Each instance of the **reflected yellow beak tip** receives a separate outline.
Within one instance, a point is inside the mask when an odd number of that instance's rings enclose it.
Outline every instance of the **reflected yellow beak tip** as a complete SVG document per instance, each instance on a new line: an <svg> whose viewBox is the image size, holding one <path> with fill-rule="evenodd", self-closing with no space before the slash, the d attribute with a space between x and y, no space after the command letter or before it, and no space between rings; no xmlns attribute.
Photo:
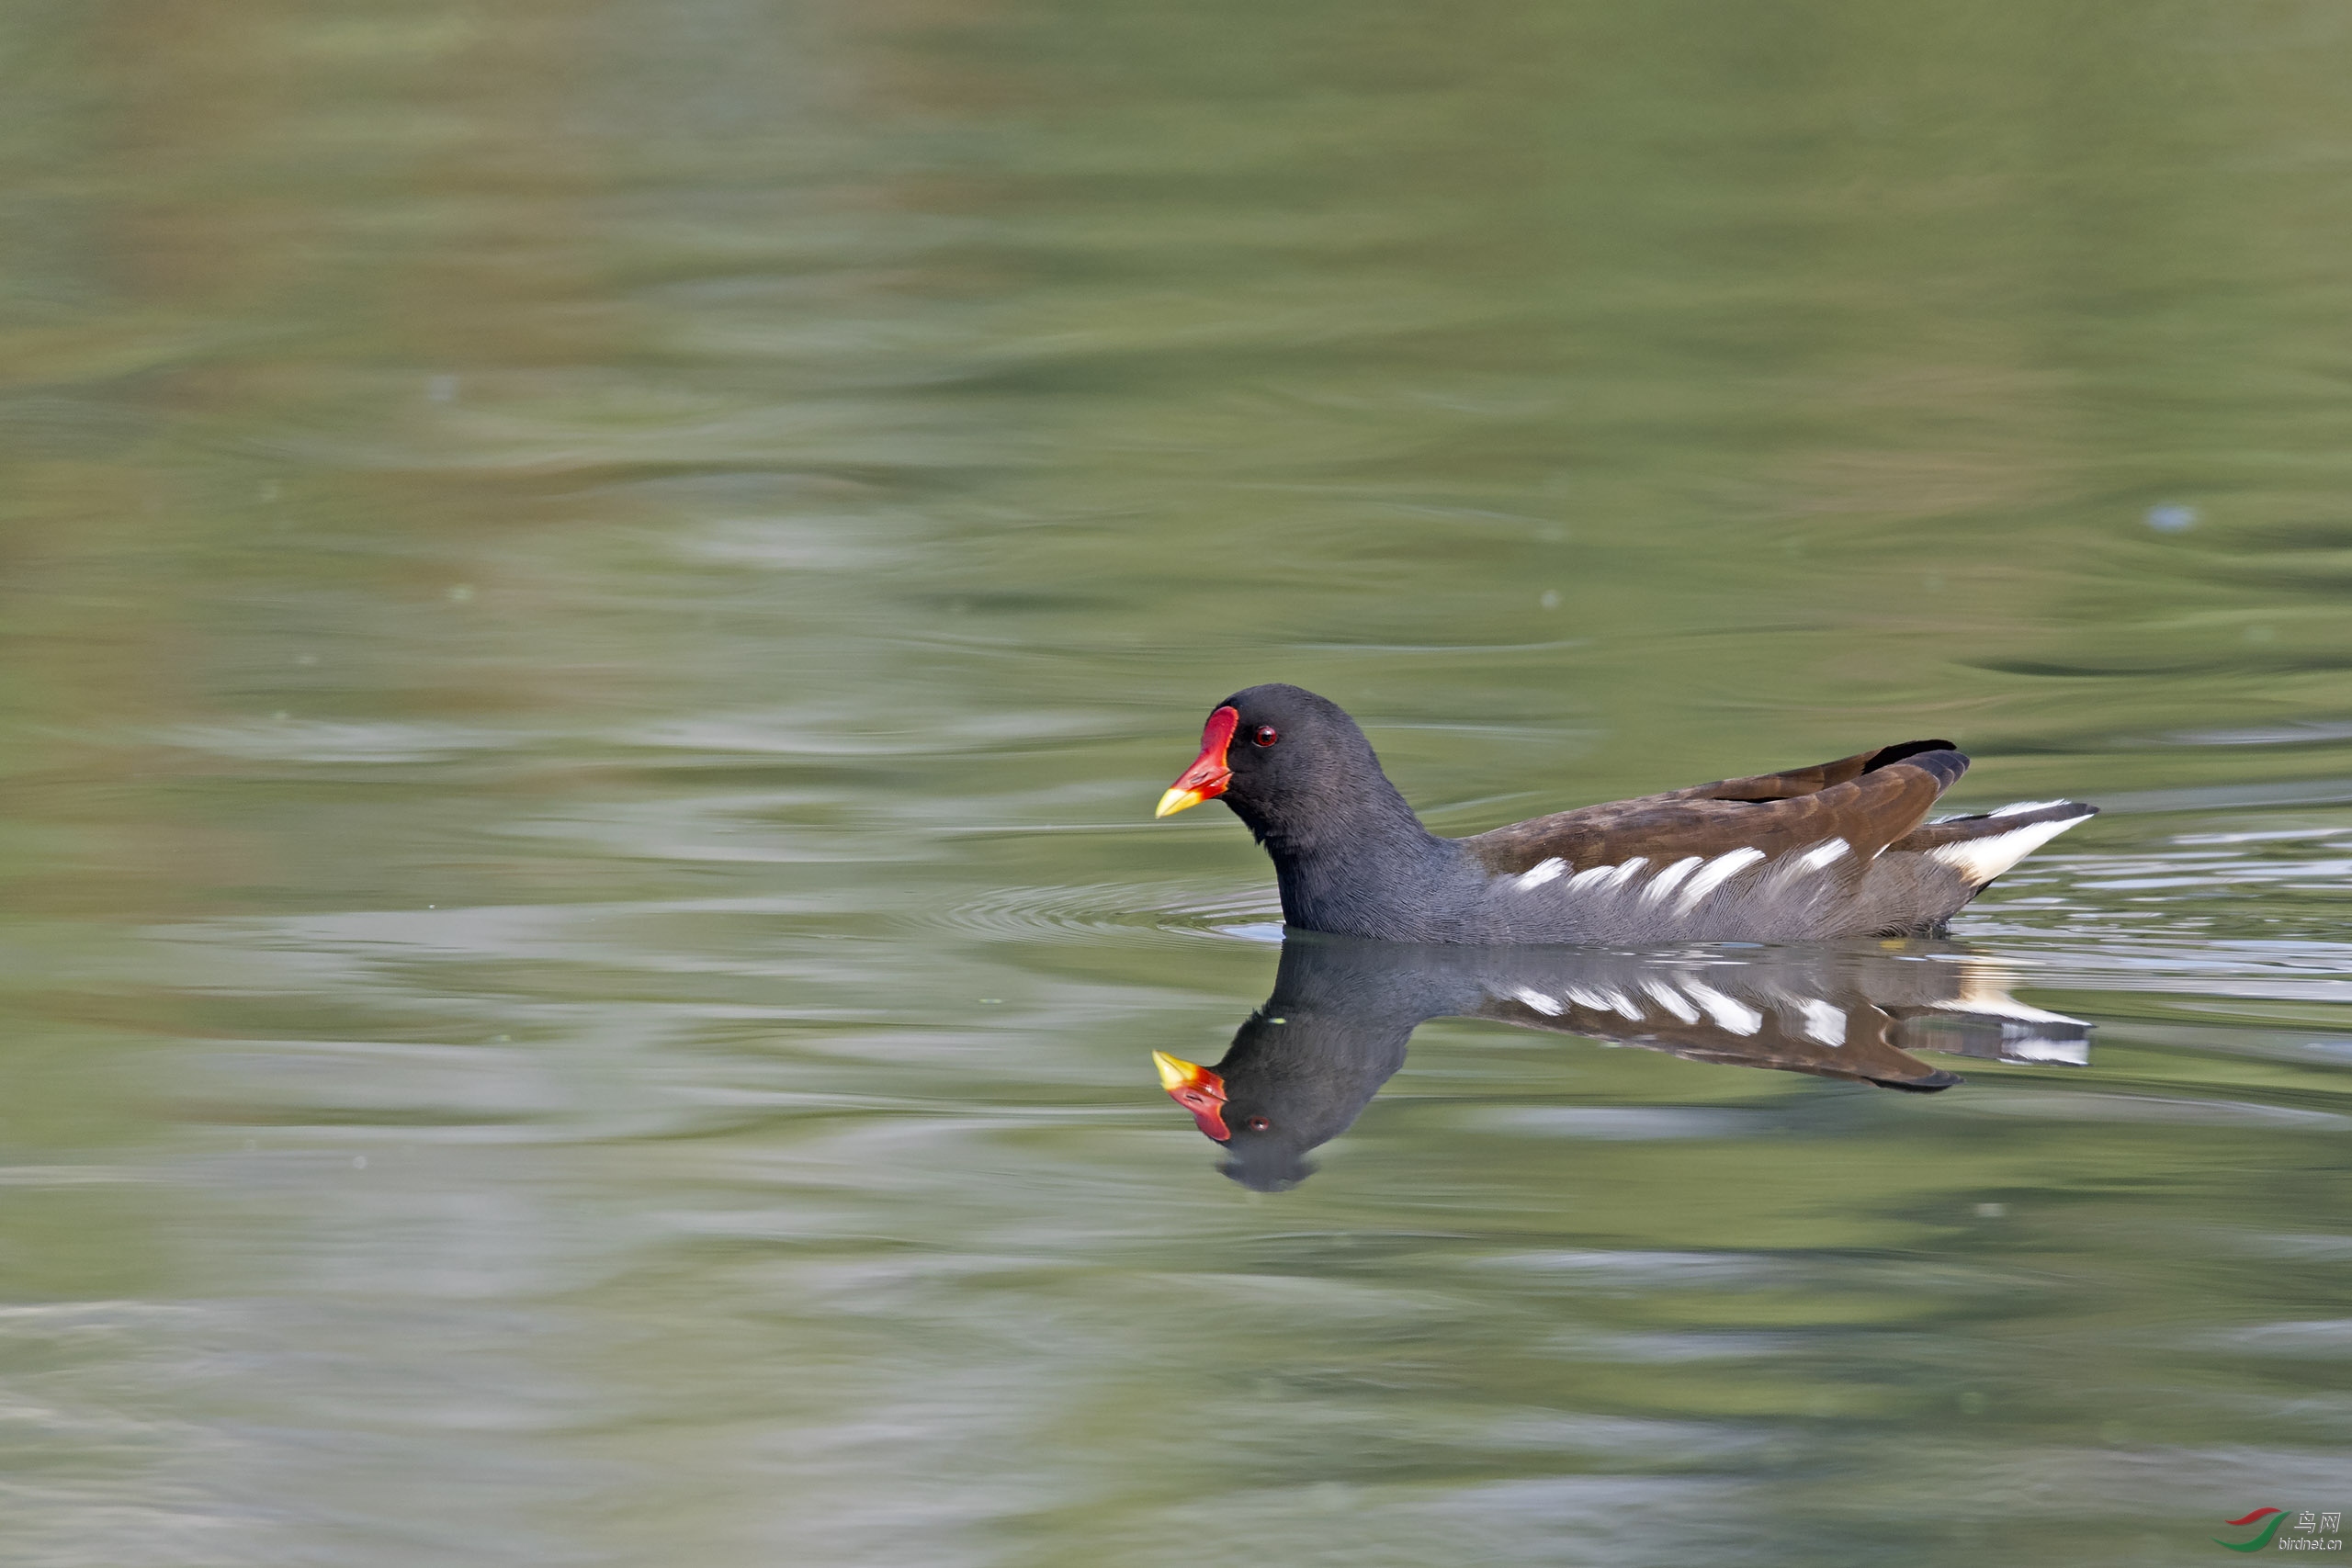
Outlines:
<svg viewBox="0 0 2352 1568"><path fill-rule="evenodd" d="M1164 793L1154 812L1155 818L1160 818L1199 804L1206 797L1196 790L1171 787Z"/></svg>
<svg viewBox="0 0 2352 1568"><path fill-rule="evenodd" d="M1152 1057L1164 1089L1172 1091L1195 1079L1202 1070L1195 1065L1174 1057L1163 1052L1153 1051Z"/></svg>

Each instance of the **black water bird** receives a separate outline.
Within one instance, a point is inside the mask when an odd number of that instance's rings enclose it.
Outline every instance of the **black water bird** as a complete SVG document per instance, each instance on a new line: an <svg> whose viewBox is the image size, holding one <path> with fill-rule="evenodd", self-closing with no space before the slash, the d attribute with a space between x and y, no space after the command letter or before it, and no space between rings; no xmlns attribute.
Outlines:
<svg viewBox="0 0 2352 1568"><path fill-rule="evenodd" d="M1857 936L1931 936L1991 882L2052 837L2096 814L2096 807L2069 801L2016 803L1988 814L1926 820L1933 803L1968 767L1968 759L1944 739L1913 740L1811 767L1571 809L1456 840L1430 834L1387 777L1358 725L1336 705L1304 689L1277 682L1235 693L1209 714L1199 755L1159 800L1158 817L1221 798L1264 845L1275 866L1285 922L1299 929L1394 941L1460 943L1747 942L1807 942Z"/></svg>

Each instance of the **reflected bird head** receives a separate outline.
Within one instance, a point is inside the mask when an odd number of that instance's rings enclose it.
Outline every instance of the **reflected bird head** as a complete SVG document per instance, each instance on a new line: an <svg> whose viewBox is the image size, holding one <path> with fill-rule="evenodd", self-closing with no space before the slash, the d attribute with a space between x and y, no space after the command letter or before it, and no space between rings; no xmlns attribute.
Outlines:
<svg viewBox="0 0 2352 1568"><path fill-rule="evenodd" d="M1164 1089L1191 1113L1203 1134L1220 1143L1227 1142L1231 1134L1222 1113L1227 1097L1225 1082L1218 1074L1207 1068L1156 1050L1151 1055Z"/></svg>
<svg viewBox="0 0 2352 1568"><path fill-rule="evenodd" d="M1302 1158L1304 1148L1275 1119L1272 1107L1259 1104L1266 1086L1243 1080L1239 1087L1244 1098L1237 1102L1234 1084L1216 1071L1156 1050L1152 1055L1163 1089L1191 1113L1204 1134L1226 1146L1227 1157L1218 1167L1223 1173L1258 1190L1274 1190L1295 1185L1313 1170Z"/></svg>

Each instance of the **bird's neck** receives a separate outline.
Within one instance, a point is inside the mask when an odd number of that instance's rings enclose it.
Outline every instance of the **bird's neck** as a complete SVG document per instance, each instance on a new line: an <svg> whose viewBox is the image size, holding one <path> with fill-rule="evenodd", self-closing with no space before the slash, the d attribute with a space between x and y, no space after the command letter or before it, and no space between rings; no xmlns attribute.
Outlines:
<svg viewBox="0 0 2352 1568"><path fill-rule="evenodd" d="M1274 863L1286 923L1320 931L1408 940L1420 933L1397 927L1401 894L1450 880L1462 855L1456 844L1430 833L1389 780L1376 772L1352 782L1344 794L1322 795L1308 808L1260 819L1243 818Z"/></svg>

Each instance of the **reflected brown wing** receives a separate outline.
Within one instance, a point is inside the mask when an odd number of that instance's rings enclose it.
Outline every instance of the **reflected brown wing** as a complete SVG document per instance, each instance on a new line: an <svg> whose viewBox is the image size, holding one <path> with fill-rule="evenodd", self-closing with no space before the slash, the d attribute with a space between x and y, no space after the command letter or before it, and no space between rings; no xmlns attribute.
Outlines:
<svg viewBox="0 0 2352 1568"><path fill-rule="evenodd" d="M1582 1036L1660 1050L1692 1061L1804 1073L1917 1091L1935 1091L1964 1081L1962 1076L1918 1060L1893 1043L1894 1018L1858 995L1849 994L1819 1001L1836 1022L1829 1032L1838 1043L1826 1043L1821 1021L1766 1010L1751 1034L1731 1032L1703 1017L1685 1021L1665 1014L1630 1022L1623 1013L1638 1010L1648 995L1634 998L1633 1007L1615 1010L1589 1005L1571 996L1545 999L1549 1012L1518 998L1498 998L1476 1015L1529 1029Z"/></svg>
<svg viewBox="0 0 2352 1568"><path fill-rule="evenodd" d="M1969 760L1945 741L1922 739L1804 769L1705 784L1630 800L1596 805L1518 823L1461 840L1493 874L1518 874L1555 857L1576 871L1646 856L1652 864L1752 848L1770 856L1841 838L1865 860L1918 827L1943 791L1965 772Z"/></svg>

